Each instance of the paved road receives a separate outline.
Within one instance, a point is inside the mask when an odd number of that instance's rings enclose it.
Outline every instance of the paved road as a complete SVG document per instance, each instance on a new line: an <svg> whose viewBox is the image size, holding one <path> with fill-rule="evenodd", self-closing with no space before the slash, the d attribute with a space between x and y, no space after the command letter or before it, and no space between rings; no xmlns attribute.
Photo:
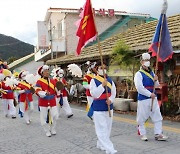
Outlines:
<svg viewBox="0 0 180 154"><path fill-rule="evenodd" d="M0 154L62 154L105 154L96 148L96 137L93 123L86 115L84 108L73 105L72 106L74 114L74 117L67 119L63 113L58 121L57 128L57 135L49 138L45 136L45 133L40 125L39 118L39 113L36 108L33 114L32 121L32 125L26 125L23 119L19 118L15 119L7 118L4 117L1 104L0 105ZM135 116L114 114L114 119L111 138L114 144L116 150L118 150L118 154L179 154L180 152L180 123L165 121L163 122L164 126L164 133L170 137L167 142L159 142L154 140L152 124L149 124L148 130L149 142L144 142L139 139L137 135L135 119Z"/></svg>

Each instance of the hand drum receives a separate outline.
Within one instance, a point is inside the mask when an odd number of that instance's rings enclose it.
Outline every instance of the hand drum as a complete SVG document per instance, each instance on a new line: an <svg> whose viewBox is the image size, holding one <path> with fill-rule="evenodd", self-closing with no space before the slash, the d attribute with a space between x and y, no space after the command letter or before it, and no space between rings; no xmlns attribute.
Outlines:
<svg viewBox="0 0 180 154"><path fill-rule="evenodd" d="M64 88L64 86L62 82L58 81L56 84L56 88L59 90L63 90Z"/></svg>

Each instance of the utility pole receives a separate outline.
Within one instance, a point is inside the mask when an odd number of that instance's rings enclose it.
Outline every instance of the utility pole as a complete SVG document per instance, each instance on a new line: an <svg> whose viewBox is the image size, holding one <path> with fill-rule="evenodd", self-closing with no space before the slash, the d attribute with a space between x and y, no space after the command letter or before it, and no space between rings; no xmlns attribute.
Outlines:
<svg viewBox="0 0 180 154"><path fill-rule="evenodd" d="M51 61L53 59L53 55L52 44L52 24L50 19L50 32L49 30L50 34L50 41L51 53Z"/></svg>

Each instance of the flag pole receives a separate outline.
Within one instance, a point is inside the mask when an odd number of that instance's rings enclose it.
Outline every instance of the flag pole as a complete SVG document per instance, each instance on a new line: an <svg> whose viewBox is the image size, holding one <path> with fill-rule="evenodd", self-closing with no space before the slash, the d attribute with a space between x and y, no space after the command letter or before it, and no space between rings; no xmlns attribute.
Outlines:
<svg viewBox="0 0 180 154"><path fill-rule="evenodd" d="M164 18L165 14L163 12L162 16L162 20L161 25L160 34L158 42L159 42L158 45L158 49L156 59L155 72L155 76L157 74L158 68L158 64L160 49L161 45L162 33ZM152 113L154 99L152 99L151 107L151 111ZM154 82L153 93L155 93L155 80Z"/></svg>
<svg viewBox="0 0 180 154"><path fill-rule="evenodd" d="M98 48L100 56L101 64L103 72L104 80L106 80L106 75L104 69L103 59L101 47L100 41L97 29L96 24L94 19L95 28L97 33L97 36ZM105 88L107 101L109 99L108 92L108 88L106 84ZM109 117L111 117L110 105L106 104L108 105L108 109ZM90 1L92 13L93 15L93 19L94 17L94 10L93 12L91 1Z"/></svg>
<svg viewBox="0 0 180 154"><path fill-rule="evenodd" d="M101 47L99 37L97 33L97 35L98 47L100 55L101 64L103 71L104 80L106 80L106 77L104 69L103 59ZM107 101L109 98L108 93L108 89L107 85L105 86ZM110 105L107 104L108 106L109 117L111 117Z"/></svg>

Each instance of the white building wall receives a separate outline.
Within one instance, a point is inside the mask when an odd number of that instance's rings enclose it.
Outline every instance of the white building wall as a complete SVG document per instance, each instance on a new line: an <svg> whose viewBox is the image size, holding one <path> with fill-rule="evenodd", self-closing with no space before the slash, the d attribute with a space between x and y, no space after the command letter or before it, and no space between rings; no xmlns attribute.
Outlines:
<svg viewBox="0 0 180 154"><path fill-rule="evenodd" d="M52 13L51 14L50 19L48 22L48 28L50 32L50 28L51 28L52 42L52 51L55 52L65 52L66 48L65 37L65 28L64 19L66 15L64 14L66 13L54 12ZM62 22L62 31L59 30L59 24L61 24ZM51 19L51 26L50 25L50 21Z"/></svg>
<svg viewBox="0 0 180 154"><path fill-rule="evenodd" d="M45 20L46 20L49 32L49 36L50 35L50 31L52 35L52 44L50 41L50 45L52 45L52 51L55 52L61 52L67 54L71 54L75 53L77 47L78 41L78 37L76 36L76 32L78 27L76 27L75 23L80 19L79 14L80 13L69 13L55 12L51 12L47 17ZM108 28L119 20L120 20L122 16L121 15L117 15L113 17L106 16L104 17L101 15L96 15L95 17L95 21L98 32L100 34L106 30ZM44 60L45 61L49 58L50 60L51 54L51 48L50 50L42 54L41 51L36 52L35 55L35 60L38 61ZM62 23L62 36L60 37L58 37L59 30L58 25L61 21ZM50 20L51 22L51 27L50 24Z"/></svg>
<svg viewBox="0 0 180 154"><path fill-rule="evenodd" d="M26 70L33 74L36 74L37 73L37 69L45 63L43 62L35 62L34 60L30 62L23 65L19 67L15 67L17 68L13 70L15 71L19 71L17 72L24 70Z"/></svg>
<svg viewBox="0 0 180 154"><path fill-rule="evenodd" d="M76 35L77 28L75 24L76 21L80 19L79 14L68 14L65 19L66 31L66 42L67 50L68 54L72 53L76 53L75 52L77 45L78 41L78 37ZM96 17L95 15L95 21L98 32L100 35L103 32L112 25L116 22L122 17L120 16L118 16L118 18L114 16L115 17L109 17L107 16L105 17L97 15Z"/></svg>

